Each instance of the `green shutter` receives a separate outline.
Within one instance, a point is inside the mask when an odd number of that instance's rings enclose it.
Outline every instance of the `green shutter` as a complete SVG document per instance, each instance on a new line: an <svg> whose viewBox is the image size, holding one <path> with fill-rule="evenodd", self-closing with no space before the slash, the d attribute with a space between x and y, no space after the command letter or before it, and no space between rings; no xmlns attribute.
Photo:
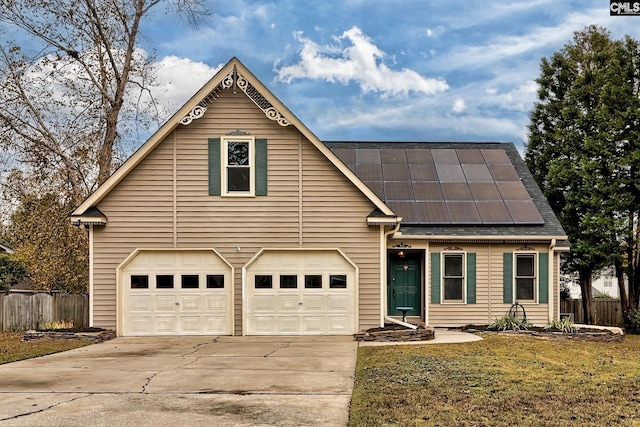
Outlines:
<svg viewBox="0 0 640 427"><path fill-rule="evenodd" d="M503 253L503 303L513 304L513 253Z"/></svg>
<svg viewBox="0 0 640 427"><path fill-rule="evenodd" d="M439 304L441 301L441 277L440 252L432 252L431 255L431 304Z"/></svg>
<svg viewBox="0 0 640 427"><path fill-rule="evenodd" d="M467 284L466 297L467 303L472 304L476 303L476 253L467 253L467 267L466 265L467 273L466 271L467 279Z"/></svg>
<svg viewBox="0 0 640 427"><path fill-rule="evenodd" d="M267 195L267 139L255 139L255 196L263 196Z"/></svg>
<svg viewBox="0 0 640 427"><path fill-rule="evenodd" d="M209 138L208 143L208 156L209 178L209 195L221 195L221 149L220 138Z"/></svg>
<svg viewBox="0 0 640 427"><path fill-rule="evenodd" d="M549 299L549 285L548 281L549 263L549 253L539 253L539 261L538 281L539 303L548 303Z"/></svg>

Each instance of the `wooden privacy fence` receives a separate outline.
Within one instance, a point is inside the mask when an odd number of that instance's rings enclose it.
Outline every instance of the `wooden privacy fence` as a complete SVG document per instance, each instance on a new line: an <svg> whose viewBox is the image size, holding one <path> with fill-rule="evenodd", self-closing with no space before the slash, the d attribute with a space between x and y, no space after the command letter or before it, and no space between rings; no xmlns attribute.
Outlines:
<svg viewBox="0 0 640 427"><path fill-rule="evenodd" d="M0 294L0 331L23 331L42 328L45 323L61 321L73 322L73 328L85 328L89 326L88 318L89 312L88 295L82 294L50 294L46 293L24 294L13 293L9 294Z"/></svg>
<svg viewBox="0 0 640 427"><path fill-rule="evenodd" d="M594 301L596 325L624 327L624 320L620 305L620 301L617 299L598 299ZM567 300L560 302L560 310L561 314L569 313L573 314L573 319L575 323L585 324L583 305L581 300Z"/></svg>

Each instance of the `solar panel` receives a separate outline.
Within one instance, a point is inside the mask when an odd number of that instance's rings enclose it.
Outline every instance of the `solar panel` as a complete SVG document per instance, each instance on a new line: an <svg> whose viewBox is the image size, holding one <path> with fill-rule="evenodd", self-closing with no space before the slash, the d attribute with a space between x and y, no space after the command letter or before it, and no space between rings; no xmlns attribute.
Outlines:
<svg viewBox="0 0 640 427"><path fill-rule="evenodd" d="M386 181L410 181L410 175L407 163L403 164L382 164L383 174L383 179Z"/></svg>
<svg viewBox="0 0 640 427"><path fill-rule="evenodd" d="M438 164L437 162L435 166L437 171L438 177L440 182L466 182L464 174L460 165L446 164Z"/></svg>
<svg viewBox="0 0 640 427"><path fill-rule="evenodd" d="M505 204L501 201L491 201L487 202L476 202L476 207L477 209L483 224L501 224L512 223L513 221Z"/></svg>
<svg viewBox="0 0 640 427"><path fill-rule="evenodd" d="M410 181L386 181L384 184L384 192L386 200L390 200L413 201L414 197L412 186Z"/></svg>
<svg viewBox="0 0 640 427"><path fill-rule="evenodd" d="M416 214L415 206L414 202L392 201L386 203L397 215L403 217L403 222L410 223L419 223L418 218Z"/></svg>
<svg viewBox="0 0 640 427"><path fill-rule="evenodd" d="M424 223L439 224L450 224L450 218L445 202L441 201L436 201L432 202L416 202L416 209L417 217L420 218L420 222Z"/></svg>
<svg viewBox="0 0 640 427"><path fill-rule="evenodd" d="M497 181L520 181L520 177L515 169L512 165L488 165L488 167L494 180Z"/></svg>
<svg viewBox="0 0 640 427"><path fill-rule="evenodd" d="M468 182L493 182L493 178L486 164L461 164L465 177Z"/></svg>
<svg viewBox="0 0 640 427"><path fill-rule="evenodd" d="M356 161L356 165L363 164L380 164L381 162L380 153L380 149L356 149L356 155L355 153Z"/></svg>
<svg viewBox="0 0 640 427"><path fill-rule="evenodd" d="M414 181L413 184L413 190L416 201L443 200L443 196L441 188L441 184L437 182L430 182Z"/></svg>
<svg viewBox="0 0 640 427"><path fill-rule="evenodd" d="M487 164L512 164L506 153L503 149L482 149L481 152Z"/></svg>
<svg viewBox="0 0 640 427"><path fill-rule="evenodd" d="M381 159L383 164L407 164L407 156L404 149L386 149L381 151Z"/></svg>
<svg viewBox="0 0 640 427"><path fill-rule="evenodd" d="M422 148L415 144L407 144L408 148L395 148L383 145L376 149L374 144L369 144L367 148L334 148L334 152L341 160L350 169L407 224L454 224L458 225L495 224L544 224L544 220L534 204L519 175L504 149L488 148L436 148Z"/></svg>
<svg viewBox="0 0 640 427"><path fill-rule="evenodd" d="M456 153L460 163L463 164L485 164L485 161L480 150L478 149L456 149Z"/></svg>
<svg viewBox="0 0 640 427"><path fill-rule="evenodd" d="M538 211L533 201L505 201L505 204L515 224L544 224L544 220Z"/></svg>
<svg viewBox="0 0 640 427"><path fill-rule="evenodd" d="M410 174L412 181L438 181L438 176L435 165L431 164L409 164Z"/></svg>
<svg viewBox="0 0 640 427"><path fill-rule="evenodd" d="M473 199L468 184L464 183L441 183L442 192L445 201L473 201Z"/></svg>
<svg viewBox="0 0 640 427"><path fill-rule="evenodd" d="M475 201L495 201L502 200L502 197L495 183L475 182L470 182L469 186L472 196Z"/></svg>
<svg viewBox="0 0 640 427"><path fill-rule="evenodd" d="M460 163L456 154L456 151L452 149L432 149L431 151L433 158L435 164L451 164L455 165Z"/></svg>
<svg viewBox="0 0 640 427"><path fill-rule="evenodd" d="M531 197L526 189L522 183L519 181L517 182L500 182L496 183L497 186L504 200L519 200L526 201L531 200Z"/></svg>
<svg viewBox="0 0 640 427"><path fill-rule="evenodd" d="M382 166L379 164L360 164L356 166L356 174L361 180L366 181L382 181Z"/></svg>
<svg viewBox="0 0 640 427"><path fill-rule="evenodd" d="M470 201L447 201L446 204L450 219L452 224L481 224L482 222L474 202Z"/></svg>
<svg viewBox="0 0 640 427"><path fill-rule="evenodd" d="M434 164L433 156L431 150L427 149L407 149L406 151L407 159L409 164L430 165Z"/></svg>

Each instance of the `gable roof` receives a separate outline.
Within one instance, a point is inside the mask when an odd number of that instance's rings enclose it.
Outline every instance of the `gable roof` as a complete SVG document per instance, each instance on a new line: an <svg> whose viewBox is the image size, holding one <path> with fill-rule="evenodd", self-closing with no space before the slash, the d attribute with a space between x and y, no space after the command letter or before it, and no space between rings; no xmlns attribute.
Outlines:
<svg viewBox="0 0 640 427"><path fill-rule="evenodd" d="M240 89L264 112L267 118L275 121L282 126L293 126L299 131L363 193L385 216L395 218L396 214L348 168L289 110L236 58L233 58L217 73L188 101L168 120L104 183L72 213L71 220L75 223L83 223L94 220L93 216L85 219L85 215L94 207L178 126L186 126L204 115L209 105L216 100L220 91L231 87Z"/></svg>
<svg viewBox="0 0 640 427"><path fill-rule="evenodd" d="M564 239L566 234L536 183L514 145L510 143L427 143L375 142L324 142L335 154L397 214L403 217L400 233L409 235L450 236L551 236Z"/></svg>

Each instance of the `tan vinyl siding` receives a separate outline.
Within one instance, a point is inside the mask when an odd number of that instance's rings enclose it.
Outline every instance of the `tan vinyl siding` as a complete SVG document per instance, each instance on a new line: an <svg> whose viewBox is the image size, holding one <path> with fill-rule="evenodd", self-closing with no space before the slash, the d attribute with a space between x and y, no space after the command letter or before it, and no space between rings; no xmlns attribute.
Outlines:
<svg viewBox="0 0 640 427"><path fill-rule="evenodd" d="M430 252L443 252L446 247L456 246L467 252L476 252L476 304L429 304L429 324L433 326L461 326L469 324L487 324L509 312L511 305L503 302L503 253L508 252L517 253L517 249L525 245L493 244L431 244L429 248ZM546 325L549 320L549 304L523 303L529 321L537 325ZM543 252L549 252L548 245L530 245L526 245L536 251ZM556 300L557 286L553 286L549 283L549 298ZM554 270L554 279L557 283L556 257L555 263L550 257L550 269ZM426 279L429 296L426 301L430 301L430 275L427 274Z"/></svg>
<svg viewBox="0 0 640 427"><path fill-rule="evenodd" d="M174 247L174 238L178 248L214 248L235 267L234 300L236 335L241 333L242 305L241 279L242 268L261 248L299 247L302 240L302 247L339 247L360 269L361 325L377 325L379 282L379 228L366 226L365 218L374 208L373 204L328 161L294 126L282 127L268 118L240 90L236 95L227 89L209 107L205 115L188 126L180 126L170 135L121 182L97 207L108 217L108 225L95 233L94 317L96 326L115 327L115 268L136 248ZM268 139L268 195L255 197L232 197L208 196L208 139L221 137L235 130L249 132L253 137ZM176 221L174 234L174 137L176 157ZM300 215L300 183L303 191L302 215ZM303 162L301 180L299 164L301 153Z"/></svg>

